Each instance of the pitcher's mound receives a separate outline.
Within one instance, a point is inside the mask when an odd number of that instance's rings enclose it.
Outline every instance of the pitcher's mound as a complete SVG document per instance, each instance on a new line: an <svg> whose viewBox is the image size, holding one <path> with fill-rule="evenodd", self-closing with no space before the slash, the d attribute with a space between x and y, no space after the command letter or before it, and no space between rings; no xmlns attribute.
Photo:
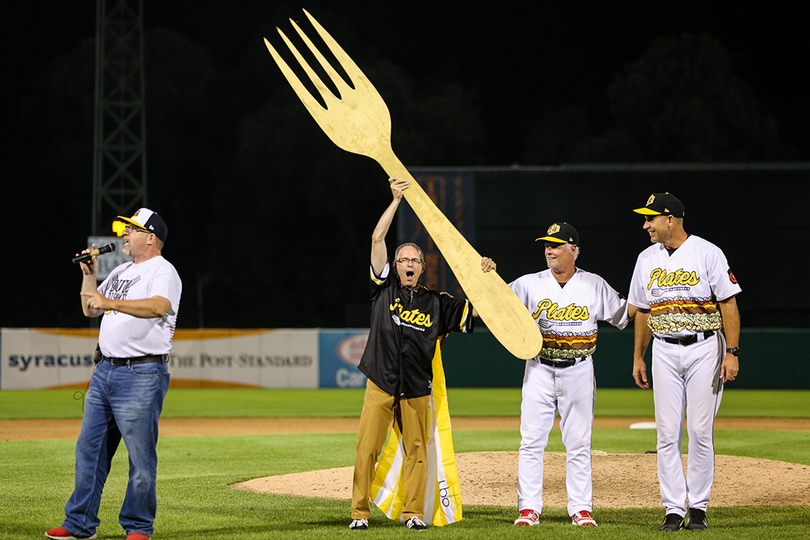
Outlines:
<svg viewBox="0 0 810 540"><path fill-rule="evenodd" d="M789 505L810 506L810 467L798 464L745 457L717 455L715 477L710 506L767 505L785 506ZM594 507L616 508L629 507L661 507L655 454L613 454L593 452ZM517 506L516 479L518 460L518 452L474 452L456 454L463 503L473 505ZM353 467L340 468L266 477L234 484L230 487L261 493L350 500ZM565 507L567 503L565 485L565 453L546 452L544 462L544 505L552 507Z"/></svg>

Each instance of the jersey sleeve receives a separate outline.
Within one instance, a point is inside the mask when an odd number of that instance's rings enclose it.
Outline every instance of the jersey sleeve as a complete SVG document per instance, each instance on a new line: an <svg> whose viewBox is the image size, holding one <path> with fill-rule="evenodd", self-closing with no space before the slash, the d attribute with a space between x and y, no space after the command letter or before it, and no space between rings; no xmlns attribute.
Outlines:
<svg viewBox="0 0 810 540"><path fill-rule="evenodd" d="M472 314L472 306L469 301L456 299L446 294L439 294L439 301L441 305L441 314L442 328L447 332L452 331L456 331L464 333L469 333L473 331L474 325Z"/></svg>
<svg viewBox="0 0 810 540"><path fill-rule="evenodd" d="M599 291L601 297L600 302L603 307L602 317L600 319L620 329L624 329L628 323L628 303L626 299L609 285L609 284L601 278L601 284Z"/></svg>
<svg viewBox="0 0 810 540"><path fill-rule="evenodd" d="M729 266L727 259L722 251L714 245L713 248L705 260L707 267L708 278L711 286L712 292L718 301L724 301L741 292L741 288Z"/></svg>
<svg viewBox="0 0 810 540"><path fill-rule="evenodd" d="M390 266L387 261L380 275L376 274L372 266L369 267L370 277L370 298L373 300L381 291L388 278L390 271Z"/></svg>
<svg viewBox="0 0 810 540"><path fill-rule="evenodd" d="M645 289L646 285L644 276L643 275L643 266L642 259L644 252L638 256L631 280L629 293L628 294L628 303L637 307L644 309L649 309L650 305Z"/></svg>

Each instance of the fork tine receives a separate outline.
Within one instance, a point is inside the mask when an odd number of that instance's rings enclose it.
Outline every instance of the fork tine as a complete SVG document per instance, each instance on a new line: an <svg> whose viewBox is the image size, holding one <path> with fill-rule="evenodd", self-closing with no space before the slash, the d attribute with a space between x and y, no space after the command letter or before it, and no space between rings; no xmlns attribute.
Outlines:
<svg viewBox="0 0 810 540"><path fill-rule="evenodd" d="M339 98L334 95L332 91L326 86L318 75L314 71L286 35L279 29L277 29L282 38L320 94L326 104L326 108L329 109L329 104ZM311 50L314 46L308 42L308 46ZM319 60L322 64L326 61L321 57ZM297 29L300 35L301 30Z"/></svg>
<svg viewBox="0 0 810 540"><path fill-rule="evenodd" d="M367 87L373 88L369 80L355 63L335 40L315 19L306 9L303 10L315 29L343 68L356 88L360 85Z"/></svg>
<svg viewBox="0 0 810 540"><path fill-rule="evenodd" d="M265 37L264 40L266 46L287 80L306 108L319 124L320 124L325 110L321 104L315 99L310 92L301 82L295 74Z"/></svg>
<svg viewBox="0 0 810 540"><path fill-rule="evenodd" d="M338 92L338 97L341 98L346 95L346 91L349 87L343 77L339 75L330 62L329 63L320 51L298 25L294 20L290 19L292 25L309 49L313 54L337 88ZM309 74L311 79L314 74ZM299 62L303 61L299 57ZM326 46L329 46L328 41Z"/></svg>

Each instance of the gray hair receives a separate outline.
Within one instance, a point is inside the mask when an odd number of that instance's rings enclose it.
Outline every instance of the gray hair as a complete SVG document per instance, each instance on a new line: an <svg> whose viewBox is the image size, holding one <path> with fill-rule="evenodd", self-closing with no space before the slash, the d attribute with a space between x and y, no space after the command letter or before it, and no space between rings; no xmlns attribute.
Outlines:
<svg viewBox="0 0 810 540"><path fill-rule="evenodd" d="M394 262L399 258L399 254L402 248L407 247L413 247L418 251L420 259L424 263L425 258L422 249L418 245L408 242L410 243L404 243L396 248L394 258Z"/></svg>

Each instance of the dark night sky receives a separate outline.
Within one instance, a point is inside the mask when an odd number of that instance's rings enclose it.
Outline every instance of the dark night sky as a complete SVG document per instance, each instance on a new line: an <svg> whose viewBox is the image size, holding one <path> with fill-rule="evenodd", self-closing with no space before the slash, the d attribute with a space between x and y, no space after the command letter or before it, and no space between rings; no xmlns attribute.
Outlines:
<svg viewBox="0 0 810 540"><path fill-rule="evenodd" d="M485 114L502 122L492 122L492 128L508 136L511 119L522 115L524 99L540 99L549 80L573 93L593 94L593 99L605 99L605 89L620 68L637 59L656 36L675 36L685 32L708 32L729 49L737 62L740 76L751 85L769 112L777 116L783 136L801 148L808 147L807 106L798 118L788 111L808 95L810 41L806 37L797 4L776 2L732 6L717 2L531 2L508 0L478 5L436 1L372 2L361 0L336 4L324 2L283 3L268 1L171 0L158 2L144 1L145 28L167 27L207 46L224 65L236 65L255 39L259 23L268 22L289 28L285 20L273 20L280 13L295 15L302 4L317 17L324 9L346 20L359 34L359 40L415 75L453 65L469 78L473 72L480 84ZM5 92L10 99L25 93L30 84L30 74L42 70L62 52L75 46L83 39L95 36L95 2L79 2L52 2L46 11L40 3L20 3L12 9L16 17L8 17L7 42L13 46L4 48ZM505 165L517 160L505 147L490 165Z"/></svg>
<svg viewBox="0 0 810 540"><path fill-rule="evenodd" d="M357 34L354 46L373 48L376 57L389 59L417 82L414 99L426 94L425 85L434 80L459 80L476 88L488 144L487 166L503 166L521 162L525 147L515 142L530 120L526 111L542 111L548 99L566 99L590 109L595 130L605 130L612 121L608 109L607 87L622 68L639 59L655 38L707 32L731 53L738 76L754 90L765 111L776 118L783 143L795 149L798 161L810 161L810 40L806 39L805 19L796 3L769 2L744 6L705 2L532 2L508 0L486 4L433 1L387 2L370 1L281 3L272 1L144 0L144 29L169 28L206 47L221 71L242 66L247 51L259 49L266 55L269 77L244 84L267 85L267 97L285 83L261 43L259 27L270 24L290 29L286 16L304 17L299 8L304 7L323 23L325 18L336 25L326 25L353 57L354 50L339 39L344 26ZM88 0L83 2L47 2L22 2L7 8L0 100L5 127L19 125L21 101L36 91L37 77L62 56L96 34L96 2ZM27 258L26 280L42 284L33 288L34 299L22 288L11 289L19 271L11 264L4 265L5 301L26 303L26 313L38 313L36 325L54 325L68 319L42 317L38 306L53 303L61 307L73 299L71 286L78 288L78 275L51 282L52 275L78 272L71 266L50 269L78 249L77 242L91 231L63 231L58 226L80 228L75 221L56 219L52 237L44 238L25 226L18 235L4 234L5 253L12 253L16 246L47 242L48 255ZM36 149L25 149L25 139L8 132L0 154L5 171L3 204L15 223L41 219L42 208L64 207L64 214L90 215L91 200L82 195L66 201L64 194L41 189L34 197L15 197L15 183L27 182L24 168L13 158L24 149L36 157ZM28 326L27 319L6 309L0 326ZM198 238L191 248L205 249L205 243ZM390 195L380 187L381 202ZM466 163L444 163L448 166L462 166ZM265 89L253 87L262 96ZM232 136L220 133L221 140Z"/></svg>

